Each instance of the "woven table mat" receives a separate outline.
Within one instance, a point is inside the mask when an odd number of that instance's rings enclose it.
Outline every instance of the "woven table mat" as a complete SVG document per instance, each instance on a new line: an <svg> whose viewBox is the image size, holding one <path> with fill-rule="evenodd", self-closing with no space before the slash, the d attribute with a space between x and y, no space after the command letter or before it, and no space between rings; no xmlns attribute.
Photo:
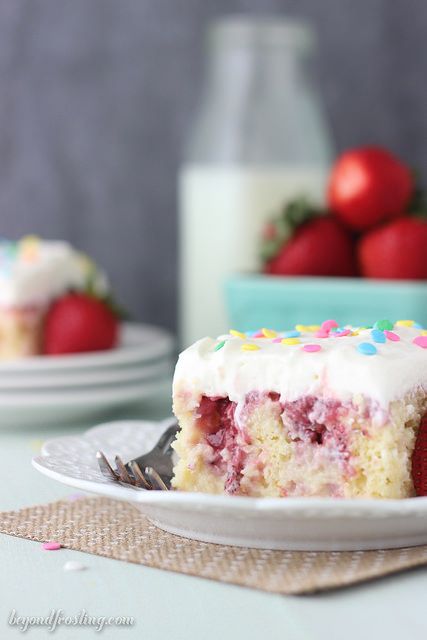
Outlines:
<svg viewBox="0 0 427 640"><path fill-rule="evenodd" d="M281 594L302 594L347 586L407 569L427 564L427 545L393 550L342 552L304 552L261 550L224 546L193 541L164 532L153 525L130 504L103 498L85 498L74 500L63 500L45 505L26 508L16 511L0 513L0 532L10 535L42 542L53 540L60 542L62 547L147 566Z"/></svg>

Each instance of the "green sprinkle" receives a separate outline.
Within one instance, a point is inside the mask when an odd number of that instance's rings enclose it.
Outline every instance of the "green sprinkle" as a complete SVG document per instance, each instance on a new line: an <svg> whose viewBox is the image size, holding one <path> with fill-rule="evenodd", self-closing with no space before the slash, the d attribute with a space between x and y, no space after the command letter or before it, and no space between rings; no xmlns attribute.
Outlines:
<svg viewBox="0 0 427 640"><path fill-rule="evenodd" d="M390 321L387 319L383 319L375 322L374 327L374 329L377 329L382 331L387 330L391 330L394 328L394 324Z"/></svg>
<svg viewBox="0 0 427 640"><path fill-rule="evenodd" d="M214 351L218 351L223 348L225 344L225 340L224 340L220 342L214 347Z"/></svg>

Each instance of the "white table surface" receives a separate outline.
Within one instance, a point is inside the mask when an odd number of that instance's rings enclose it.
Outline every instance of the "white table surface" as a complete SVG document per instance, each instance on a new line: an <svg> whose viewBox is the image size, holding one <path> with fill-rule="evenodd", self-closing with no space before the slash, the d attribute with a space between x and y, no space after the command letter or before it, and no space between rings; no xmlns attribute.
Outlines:
<svg viewBox="0 0 427 640"><path fill-rule="evenodd" d="M105 639L138 638L145 640L253 640L262 638L286 640L399 639L404 635L412 640L425 640L427 636L427 569L420 569L348 589L312 596L284 597L153 569L63 549L57 552L44 552L37 543L3 535L0 540L0 639L10 639L23 635L16 627L7 625L10 613L14 608L20 616L45 616L53 609L62 609L66 615L76 615L83 609L91 616L132 616L135 620L134 627L104 628L101 637ZM15 429L14 433L0 432L1 471L0 494L0 509L6 510L54 500L68 495L73 491L41 475L31 467L29 459L39 451L42 439L83 430L83 427L22 430ZM51 635L45 629L32 627L25 635L32 638L87 638L99 635L92 628L60 627ZM88 568L81 572L64 572L63 565L69 559L82 561ZM145 417L164 417L167 410L164 405L147 408Z"/></svg>

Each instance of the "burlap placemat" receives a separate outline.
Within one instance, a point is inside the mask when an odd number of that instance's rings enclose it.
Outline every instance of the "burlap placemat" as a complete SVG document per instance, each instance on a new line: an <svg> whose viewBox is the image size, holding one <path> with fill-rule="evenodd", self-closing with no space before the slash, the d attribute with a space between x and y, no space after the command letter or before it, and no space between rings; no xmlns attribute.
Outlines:
<svg viewBox="0 0 427 640"><path fill-rule="evenodd" d="M164 532L154 526L135 509L132 505L104 498L84 498L75 500L63 500L45 505L26 508L16 511L0 513L0 532L41 542L56 540L67 548L143 565L282 594L301 594L346 586L403 570L427 564L427 546L381 551L331 552L296 552L260 550L230 547L193 541Z"/></svg>

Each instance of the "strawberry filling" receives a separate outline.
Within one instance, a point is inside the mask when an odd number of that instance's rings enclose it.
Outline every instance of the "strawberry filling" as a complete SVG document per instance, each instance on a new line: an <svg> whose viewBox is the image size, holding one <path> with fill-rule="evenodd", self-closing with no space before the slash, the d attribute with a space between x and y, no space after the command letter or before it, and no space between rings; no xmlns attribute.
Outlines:
<svg viewBox="0 0 427 640"><path fill-rule="evenodd" d="M277 419L281 419L289 441L296 443L297 455L302 455L312 446L321 448L326 456L330 455L331 461L342 465L344 473L351 475L350 455L347 430L342 423L342 418L346 413L345 406L334 400L328 400L307 396L292 402L281 403L279 394L252 392L247 395L243 404L237 412L237 404L225 398L203 396L197 410L197 426L200 430L203 444L209 445L212 454L209 458L209 463L214 469L216 473L225 475L224 489L228 494L240 492L240 485L244 468L251 454L250 449L251 440L245 425L254 410L263 403L269 403L271 411Z"/></svg>
<svg viewBox="0 0 427 640"><path fill-rule="evenodd" d="M241 475L245 460L245 455L238 443L238 429L235 419L236 403L232 402L227 398L210 398L203 396L197 411L199 417L197 423L204 435L205 442L211 447L214 453L212 465L221 473L226 473L225 490L231 494L239 491Z"/></svg>

